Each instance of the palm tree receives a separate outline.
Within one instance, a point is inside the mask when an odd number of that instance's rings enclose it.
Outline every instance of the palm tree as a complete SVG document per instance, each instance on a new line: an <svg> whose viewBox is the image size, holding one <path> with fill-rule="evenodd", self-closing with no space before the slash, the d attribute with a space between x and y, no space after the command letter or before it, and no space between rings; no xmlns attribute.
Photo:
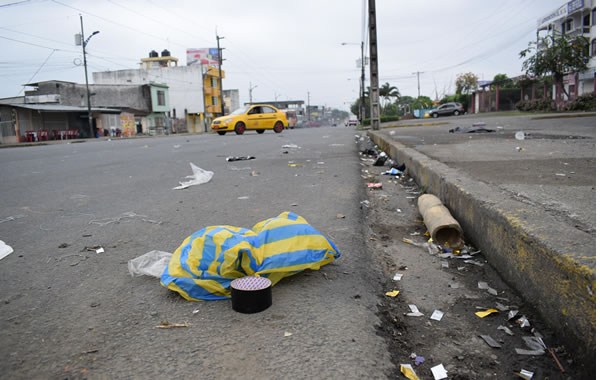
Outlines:
<svg viewBox="0 0 600 380"><path fill-rule="evenodd" d="M383 98L385 103L389 103L391 98L399 98L400 94L396 86L392 86L387 82L383 84L379 90L379 96Z"/></svg>

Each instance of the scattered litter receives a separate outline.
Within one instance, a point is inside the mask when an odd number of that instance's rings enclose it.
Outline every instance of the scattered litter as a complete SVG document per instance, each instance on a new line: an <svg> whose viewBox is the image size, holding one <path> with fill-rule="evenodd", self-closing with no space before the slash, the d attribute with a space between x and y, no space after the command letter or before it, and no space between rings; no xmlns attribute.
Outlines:
<svg viewBox="0 0 600 380"><path fill-rule="evenodd" d="M292 206L294 207L299 205L297 203L293 203L289 205Z"/></svg>
<svg viewBox="0 0 600 380"><path fill-rule="evenodd" d="M567 175L563 173L555 173L556 176L563 176L563 177Z"/></svg>
<svg viewBox="0 0 600 380"><path fill-rule="evenodd" d="M249 196L241 196L236 199L240 200L245 200L249 199Z"/></svg>
<svg viewBox="0 0 600 380"><path fill-rule="evenodd" d="M293 333L285 331L284 333L284 337L288 337L293 335Z"/></svg>
<svg viewBox="0 0 600 380"><path fill-rule="evenodd" d="M413 352L410 356L414 361L414 363L417 367L425 361L424 357L417 355L414 353Z"/></svg>
<svg viewBox="0 0 600 380"><path fill-rule="evenodd" d="M105 251L104 248L101 247L95 250L95 251L97 254L102 253L106 252Z"/></svg>
<svg viewBox="0 0 600 380"><path fill-rule="evenodd" d="M330 147L334 147L343 146L346 144L335 143L333 144L329 144Z"/></svg>
<svg viewBox="0 0 600 380"><path fill-rule="evenodd" d="M178 149L182 146L178 144L177 144L173 146L173 148Z"/></svg>
<svg viewBox="0 0 600 380"><path fill-rule="evenodd" d="M0 220L0 224L8 221L12 221L18 219L26 217L26 215L20 214L19 215L11 216L8 217L4 219Z"/></svg>
<svg viewBox="0 0 600 380"><path fill-rule="evenodd" d="M393 176L402 174L402 172L397 169L393 168L390 169L386 171L381 173L381 174L386 175L393 175Z"/></svg>
<svg viewBox="0 0 600 380"><path fill-rule="evenodd" d="M433 375L435 380L447 379L447 372L444 367L443 364L440 364L430 369Z"/></svg>
<svg viewBox="0 0 600 380"><path fill-rule="evenodd" d="M466 260L463 262L472 264L482 267L486 264L484 264L482 263L474 260Z"/></svg>
<svg viewBox="0 0 600 380"><path fill-rule="evenodd" d="M507 334L513 336L514 334L511 329L505 326L501 325L497 327L498 330L502 330Z"/></svg>
<svg viewBox="0 0 600 380"><path fill-rule="evenodd" d="M476 122L472 124L472 126L477 127L485 126L488 125L484 122L479 121L481 122Z"/></svg>
<svg viewBox="0 0 600 380"><path fill-rule="evenodd" d="M419 378L414 371L411 365L409 364L401 364L400 366L401 372L407 379L412 380L419 380Z"/></svg>
<svg viewBox="0 0 600 380"><path fill-rule="evenodd" d="M488 310L475 313L478 317L483 318L493 313L497 313L499 311L495 309L488 309Z"/></svg>
<svg viewBox="0 0 600 380"><path fill-rule="evenodd" d="M400 209L396 209L397 212L400 213L403 211Z"/></svg>
<svg viewBox="0 0 600 380"><path fill-rule="evenodd" d="M495 348L501 348L502 346L490 336L488 335L480 335L480 336L490 347Z"/></svg>
<svg viewBox="0 0 600 380"><path fill-rule="evenodd" d="M112 218L108 218L92 220L87 224L96 224L100 226L105 226L112 223L119 223L125 219L138 217L142 218L142 222L143 221L155 224L160 224L163 222L146 219L147 215L140 215L133 212L129 211L123 213L116 217Z"/></svg>
<svg viewBox="0 0 600 380"><path fill-rule="evenodd" d="M251 170L253 168L249 167L244 167L240 168L235 166L230 166L230 170L237 171L247 170Z"/></svg>
<svg viewBox="0 0 600 380"><path fill-rule="evenodd" d="M167 320L163 320L160 325L156 326L156 328L167 329L171 328L184 327L189 327L189 325L187 322L181 323L171 323Z"/></svg>
<svg viewBox="0 0 600 380"><path fill-rule="evenodd" d="M146 275L158 278L160 278L167 267L173 253L163 251L153 250L128 262L128 268L132 277Z"/></svg>
<svg viewBox="0 0 600 380"><path fill-rule="evenodd" d="M509 307L500 303L496 302L496 308L501 311L505 311L509 310Z"/></svg>
<svg viewBox="0 0 600 380"><path fill-rule="evenodd" d="M294 144L285 144L284 146L283 144L281 148L288 149L299 149L300 147L298 145Z"/></svg>
<svg viewBox="0 0 600 380"><path fill-rule="evenodd" d="M442 268L449 268L449 262L447 261L442 261L441 264Z"/></svg>
<svg viewBox="0 0 600 380"><path fill-rule="evenodd" d="M367 183L367 187L373 189L381 189L382 187L382 183Z"/></svg>
<svg viewBox="0 0 600 380"><path fill-rule="evenodd" d="M396 297L400 292L399 290L393 290L395 291L390 291L385 293L386 296L392 297Z"/></svg>
<svg viewBox="0 0 600 380"><path fill-rule="evenodd" d="M481 289L482 289L489 291L487 292L493 295L498 295L498 292L494 289L490 287L489 286L486 282L480 281L478 283L478 288Z"/></svg>
<svg viewBox="0 0 600 380"><path fill-rule="evenodd" d="M438 310L434 310L430 318L431 319L439 321L441 321L442 317L444 316L444 312Z"/></svg>
<svg viewBox="0 0 600 380"><path fill-rule="evenodd" d="M367 207L369 207L370 204L369 200L364 200L360 202L362 206L363 205Z"/></svg>
<svg viewBox="0 0 600 380"><path fill-rule="evenodd" d="M252 160L256 158L253 156L230 156L226 158L227 163L228 162L245 160Z"/></svg>
<svg viewBox="0 0 600 380"><path fill-rule="evenodd" d="M423 218L428 231L430 232L433 240L436 244L452 248L460 248L464 245L462 228L458 222L452 216L449 211L442 203L440 199L433 195L429 194L425 194L419 197L418 202L419 211Z"/></svg>
<svg viewBox="0 0 600 380"><path fill-rule="evenodd" d="M416 305L410 304L408 305L411 310L411 312L406 314L407 316L418 317L425 315L421 313L418 309Z"/></svg>
<svg viewBox="0 0 600 380"><path fill-rule="evenodd" d="M398 273L396 273L393 278L393 281L400 281L402 279L403 275L404 274Z"/></svg>
<svg viewBox="0 0 600 380"><path fill-rule="evenodd" d="M259 176L260 174L261 173L257 171L253 171L249 174L252 176Z"/></svg>
<svg viewBox="0 0 600 380"><path fill-rule="evenodd" d="M508 314L508 316L507 320L510 320L514 318L518 315L518 310L510 310Z"/></svg>
<svg viewBox="0 0 600 380"><path fill-rule="evenodd" d="M534 374L535 373L524 369L520 369L522 370L518 373L516 373L514 374L523 379L529 380L533 379Z"/></svg>
<svg viewBox="0 0 600 380"><path fill-rule="evenodd" d="M345 215L343 214L337 214L336 217L338 219L344 219L345 217Z"/></svg>
<svg viewBox="0 0 600 380"><path fill-rule="evenodd" d="M481 126L475 126L475 123L474 126L470 127L458 127L449 130L449 133L483 133L496 132L495 130L484 128Z"/></svg>
<svg viewBox="0 0 600 380"><path fill-rule="evenodd" d="M519 324L521 328L528 327L530 327L530 324L528 320L525 316L523 316L516 320L517 325L518 324Z"/></svg>
<svg viewBox="0 0 600 380"><path fill-rule="evenodd" d="M523 131L519 131L515 133L515 139L520 140L524 140L526 135L525 134Z"/></svg>
<svg viewBox="0 0 600 380"><path fill-rule="evenodd" d="M519 348L515 348L516 353L520 355L539 356L544 355L546 349L545 345L541 339L537 337L527 336L523 336L522 338L530 350L524 350Z"/></svg>
<svg viewBox="0 0 600 380"><path fill-rule="evenodd" d="M197 185L209 182L215 173L211 171L207 171L203 169L198 167L192 163L190 163L193 173L193 175L189 176L184 177L186 178L190 178L190 181L180 182L180 186L175 187L172 189L176 190L185 189L191 186Z"/></svg>
<svg viewBox="0 0 600 380"><path fill-rule="evenodd" d="M373 165L376 166L383 166L387 160L387 156L385 152L381 152L377 158Z"/></svg>
<svg viewBox="0 0 600 380"><path fill-rule="evenodd" d="M300 164L299 164L292 163L287 165L290 167L302 167L302 165Z"/></svg>
<svg viewBox="0 0 600 380"><path fill-rule="evenodd" d="M0 240L0 260L7 256L13 252L14 252L13 248L5 243L4 241Z"/></svg>
<svg viewBox="0 0 600 380"><path fill-rule="evenodd" d="M515 151L525 151L525 148L519 147L514 148L517 150Z"/></svg>
<svg viewBox="0 0 600 380"><path fill-rule="evenodd" d="M192 311L192 314L196 314L200 312L200 309L196 309Z"/></svg>
<svg viewBox="0 0 600 380"><path fill-rule="evenodd" d="M390 130L389 135L395 135L396 132L395 131L391 131Z"/></svg>

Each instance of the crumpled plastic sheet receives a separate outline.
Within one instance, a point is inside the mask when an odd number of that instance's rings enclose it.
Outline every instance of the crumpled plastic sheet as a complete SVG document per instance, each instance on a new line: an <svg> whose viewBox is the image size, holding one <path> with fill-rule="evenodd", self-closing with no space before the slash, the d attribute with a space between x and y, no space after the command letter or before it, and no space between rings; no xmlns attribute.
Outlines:
<svg viewBox="0 0 600 380"><path fill-rule="evenodd" d="M340 256L339 251L329 239L308 224L304 218L291 212L283 212L278 216L258 223L251 229L223 225L206 227L196 232L184 240L180 247L174 252L168 265L161 277L161 284L169 289L177 292L186 299L192 301L225 299L230 298L230 284L234 279L253 275L269 278L274 285L285 277L293 275L307 269L317 270Z"/></svg>
<svg viewBox="0 0 600 380"><path fill-rule="evenodd" d="M190 163L193 173L193 175L184 177L191 179L188 181L180 182L179 181L180 185L173 188L175 190L185 189L191 186L205 183L209 182L212 178L215 172L205 170L197 166L192 163Z"/></svg>
<svg viewBox="0 0 600 380"><path fill-rule="evenodd" d="M6 244L4 241L0 240L0 260L12 253L14 251L12 247Z"/></svg>
<svg viewBox="0 0 600 380"><path fill-rule="evenodd" d="M162 274L167 267L172 256L172 253L163 251L153 250L128 262L128 269L132 277L146 275L158 278L160 278Z"/></svg>

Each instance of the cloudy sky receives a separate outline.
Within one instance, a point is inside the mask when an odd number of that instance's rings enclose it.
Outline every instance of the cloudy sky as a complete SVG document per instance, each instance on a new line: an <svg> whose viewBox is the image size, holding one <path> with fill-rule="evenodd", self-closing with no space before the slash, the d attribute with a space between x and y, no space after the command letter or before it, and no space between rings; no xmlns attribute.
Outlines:
<svg viewBox="0 0 600 380"><path fill-rule="evenodd" d="M360 59L360 42L367 39L366 0L306 0L300 1L248 0L122 0L0 0L0 97L22 95L23 84L52 79L85 83L81 47L74 46L74 35L80 31L79 14L83 15L86 36L97 30L101 32L90 40L88 47L88 61L90 72L139 68L139 59L148 56L149 51L167 49L185 65L186 48L216 47L216 32L222 37L225 77L223 84L226 89L239 89L241 102L249 100L248 88L252 82L254 101L280 99L307 100L310 92L310 103L348 110L350 104L358 97L360 69L355 66ZM421 1L377 0L377 29L380 85L387 82L398 88L402 95L417 96L417 70L420 74L421 94L434 98L453 93L455 76L464 72L473 72L481 79L492 79L497 72L513 76L521 73L521 61L517 55L535 36L536 20L564 4L565 0L487 0Z"/></svg>

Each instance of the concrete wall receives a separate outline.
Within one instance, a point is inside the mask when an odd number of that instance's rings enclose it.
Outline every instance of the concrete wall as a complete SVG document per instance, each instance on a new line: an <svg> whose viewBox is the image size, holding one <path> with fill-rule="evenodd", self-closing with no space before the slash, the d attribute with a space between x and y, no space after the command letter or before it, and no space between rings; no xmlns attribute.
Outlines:
<svg viewBox="0 0 600 380"><path fill-rule="evenodd" d="M124 70L105 72L96 72L92 74L95 84L148 84L152 82L162 83L168 85L169 89L169 100L171 112L175 109L176 117L183 117L186 113L199 113L204 112L202 78L202 66L199 65L195 66L188 66L160 68L129 70Z"/></svg>

